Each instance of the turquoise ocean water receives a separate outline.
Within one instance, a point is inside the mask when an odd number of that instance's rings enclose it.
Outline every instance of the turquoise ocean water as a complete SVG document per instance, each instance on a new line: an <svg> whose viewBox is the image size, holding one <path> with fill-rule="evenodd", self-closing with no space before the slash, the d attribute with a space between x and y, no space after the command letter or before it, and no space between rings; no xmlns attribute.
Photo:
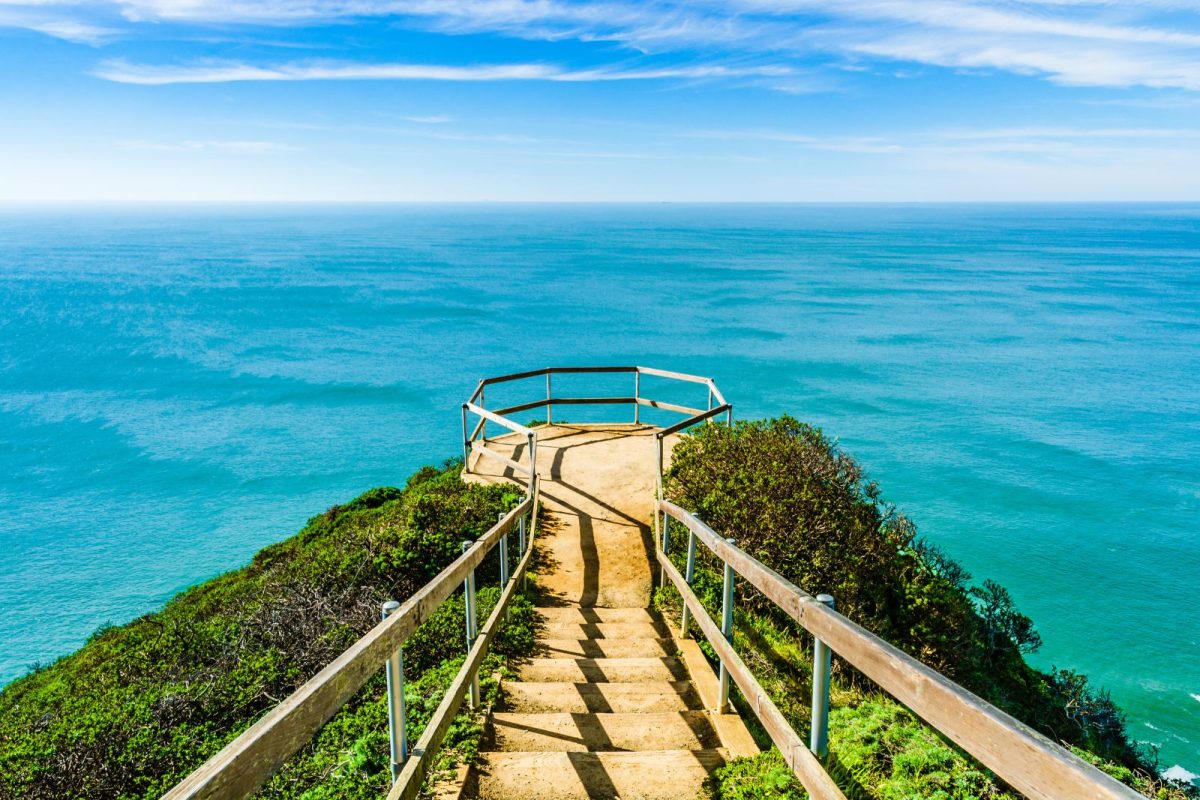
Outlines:
<svg viewBox="0 0 1200 800"><path fill-rule="evenodd" d="M1161 745L1162 764L1200 772L1200 283L1200 206L615 206L269 207L0 210L0 684L78 647L97 626L150 611L185 587L245 563L256 550L297 530L308 517L373 485L401 482L415 467L459 453L459 404L484 375L550 365L637 363L715 376L741 418L792 413L837 436L926 534L971 570L1004 583L1046 639L1035 661L1088 672L1128 711L1133 737Z"/></svg>

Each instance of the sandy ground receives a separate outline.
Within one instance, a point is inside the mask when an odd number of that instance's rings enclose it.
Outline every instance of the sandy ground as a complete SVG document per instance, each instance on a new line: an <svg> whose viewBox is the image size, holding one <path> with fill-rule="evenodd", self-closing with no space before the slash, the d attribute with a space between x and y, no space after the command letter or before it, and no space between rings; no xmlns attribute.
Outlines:
<svg viewBox="0 0 1200 800"><path fill-rule="evenodd" d="M538 473L542 480L541 500L547 512L545 527L539 532L537 542L543 566L537 581L546 594L562 604L605 607L646 607L650 600L653 552L652 523L656 484L655 427L633 424L584 426L571 425L539 427L537 446ZM524 477L511 468L476 452L471 457L471 472L463 478L482 482L523 481ZM487 447L521 463L527 463L527 444L518 434L490 440ZM677 437L669 437L664 452L669 453Z"/></svg>

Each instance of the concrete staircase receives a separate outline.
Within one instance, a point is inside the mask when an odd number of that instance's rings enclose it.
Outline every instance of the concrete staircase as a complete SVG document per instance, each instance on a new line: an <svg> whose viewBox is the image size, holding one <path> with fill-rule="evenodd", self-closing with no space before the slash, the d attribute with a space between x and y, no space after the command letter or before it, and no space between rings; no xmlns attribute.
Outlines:
<svg viewBox="0 0 1200 800"><path fill-rule="evenodd" d="M654 490L652 429L642 426L593 427L560 426L540 433L538 463L551 465L542 478L548 520L536 543L546 567L536 576L543 606L535 656L516 666L517 680L502 683L503 705L490 714L482 759L467 774L461 796L489 800L534 800L598 798L672 799L697 797L710 773L733 757L756 754L758 750L738 715L714 713L718 680L693 639L677 639L658 614L648 608L652 574L648 553L653 548L648 527ZM488 475L486 462L477 463L478 480L502 480L501 472Z"/></svg>

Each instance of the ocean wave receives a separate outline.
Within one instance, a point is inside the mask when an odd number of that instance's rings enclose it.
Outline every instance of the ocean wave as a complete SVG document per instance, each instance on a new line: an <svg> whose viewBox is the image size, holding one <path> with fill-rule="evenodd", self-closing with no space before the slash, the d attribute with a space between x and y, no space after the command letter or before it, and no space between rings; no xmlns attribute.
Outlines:
<svg viewBox="0 0 1200 800"><path fill-rule="evenodd" d="M1166 779L1180 781L1186 783L1195 781L1200 775L1191 772L1177 764L1161 772L1161 776Z"/></svg>

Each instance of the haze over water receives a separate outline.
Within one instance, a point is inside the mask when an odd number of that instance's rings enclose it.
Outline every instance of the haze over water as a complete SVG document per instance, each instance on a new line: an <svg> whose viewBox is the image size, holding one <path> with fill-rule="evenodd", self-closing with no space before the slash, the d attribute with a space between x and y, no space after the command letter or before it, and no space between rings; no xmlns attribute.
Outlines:
<svg viewBox="0 0 1200 800"><path fill-rule="evenodd" d="M1131 736L1161 745L1162 763L1200 772L1200 532L1200 205L854 206L461 206L457 205L0 210L0 683L77 648L97 626L152 611L181 589L245 563L258 548L294 533L307 518L374 485L401 483L416 467L460 454L459 405L481 376L544 366L636 363L714 376L742 419L790 413L835 434L927 536L982 579L999 579L1037 624L1046 644L1033 660L1086 672L1128 711Z"/></svg>

